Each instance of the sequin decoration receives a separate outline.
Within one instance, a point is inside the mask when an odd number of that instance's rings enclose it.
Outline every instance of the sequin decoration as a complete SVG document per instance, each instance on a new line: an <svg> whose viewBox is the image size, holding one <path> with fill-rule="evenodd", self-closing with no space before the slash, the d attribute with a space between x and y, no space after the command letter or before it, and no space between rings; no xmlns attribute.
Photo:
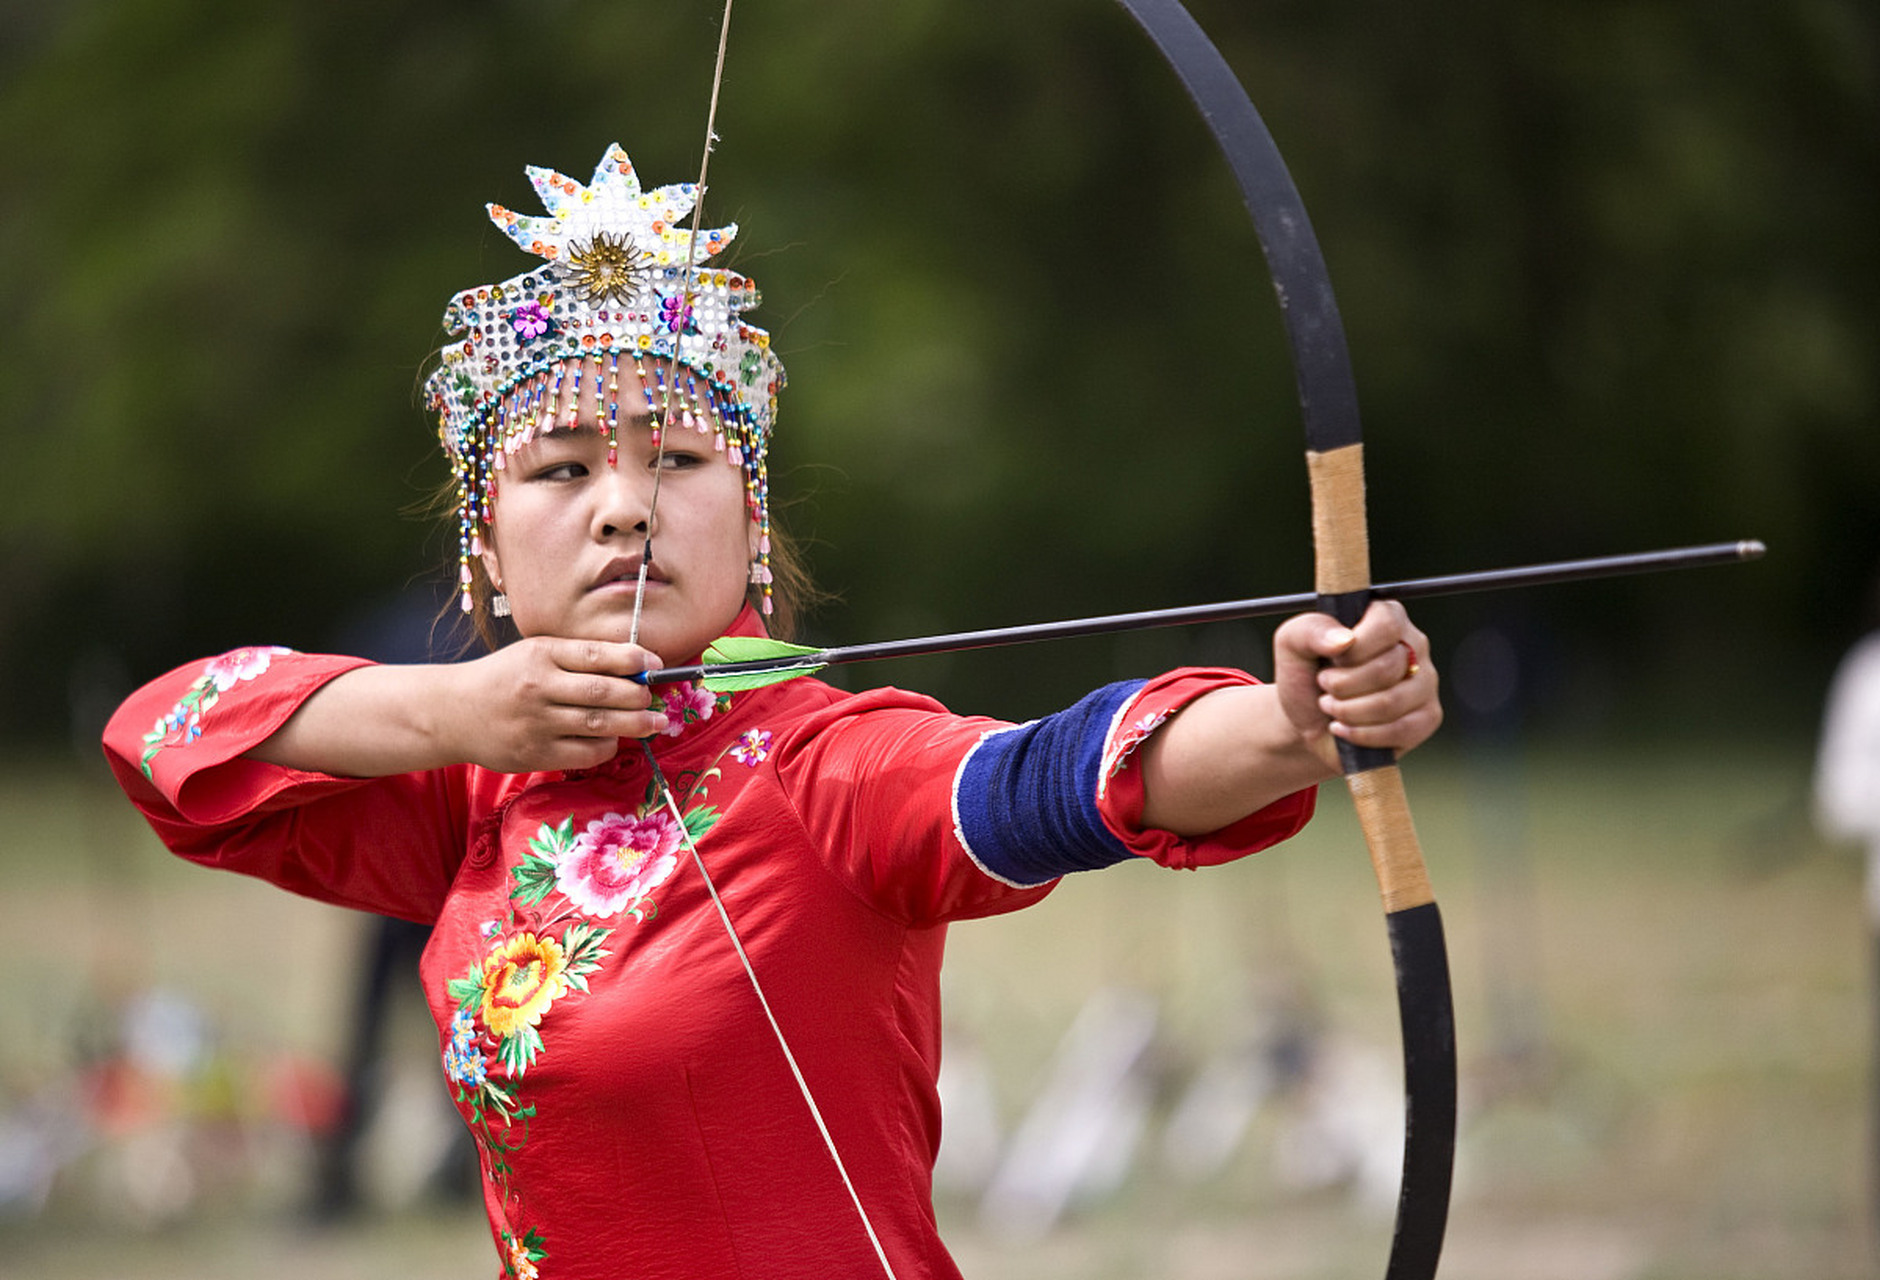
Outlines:
<svg viewBox="0 0 1880 1280"><path fill-rule="evenodd" d="M588 242L570 248L567 273L586 302L597 306L613 302L627 304L641 291L640 274L643 263L654 256L637 248L630 236L615 236L601 229Z"/></svg>

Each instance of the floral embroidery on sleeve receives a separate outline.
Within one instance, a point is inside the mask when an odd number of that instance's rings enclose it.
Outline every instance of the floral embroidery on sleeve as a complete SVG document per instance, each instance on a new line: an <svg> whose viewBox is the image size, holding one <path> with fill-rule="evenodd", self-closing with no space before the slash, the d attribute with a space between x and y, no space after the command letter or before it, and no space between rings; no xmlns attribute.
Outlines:
<svg viewBox="0 0 1880 1280"><path fill-rule="evenodd" d="M221 695L239 683L255 679L268 670L275 656L291 653L289 649L277 646L239 648L207 661L202 672L173 706L143 737L144 751L140 763L146 779L152 776L152 761L162 749L194 742L203 732L203 718L217 703Z"/></svg>
<svg viewBox="0 0 1880 1280"><path fill-rule="evenodd" d="M1142 715L1115 734L1105 751L1100 775L1102 784L1106 785L1109 780L1120 773L1135 750L1167 720L1168 710L1160 713Z"/></svg>

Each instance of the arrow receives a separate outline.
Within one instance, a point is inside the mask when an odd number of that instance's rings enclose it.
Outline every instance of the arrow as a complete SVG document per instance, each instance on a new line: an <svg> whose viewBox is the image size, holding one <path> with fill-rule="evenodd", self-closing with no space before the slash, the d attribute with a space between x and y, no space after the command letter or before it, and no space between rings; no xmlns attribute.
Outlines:
<svg viewBox="0 0 1880 1280"><path fill-rule="evenodd" d="M632 678L651 685L697 680L712 692L732 692L777 683L839 664L944 653L1041 641L1302 612L1316 606L1318 593L1309 592L826 648L799 646L760 637L723 637L707 650L705 663L644 672ZM1554 562L1495 570L1420 578L1374 585L1371 593L1378 598L1406 600L1749 561L1766 554L1762 541L1742 540L1648 552Z"/></svg>

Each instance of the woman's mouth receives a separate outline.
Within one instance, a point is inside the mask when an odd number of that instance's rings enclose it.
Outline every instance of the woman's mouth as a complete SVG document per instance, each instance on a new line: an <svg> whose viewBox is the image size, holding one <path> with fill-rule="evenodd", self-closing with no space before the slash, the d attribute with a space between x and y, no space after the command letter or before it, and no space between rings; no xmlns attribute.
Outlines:
<svg viewBox="0 0 1880 1280"><path fill-rule="evenodd" d="M641 580L641 565L638 557L614 561L606 566L593 582L589 590L636 590ZM659 585L665 582L664 576L655 565L648 565L644 578L648 586Z"/></svg>

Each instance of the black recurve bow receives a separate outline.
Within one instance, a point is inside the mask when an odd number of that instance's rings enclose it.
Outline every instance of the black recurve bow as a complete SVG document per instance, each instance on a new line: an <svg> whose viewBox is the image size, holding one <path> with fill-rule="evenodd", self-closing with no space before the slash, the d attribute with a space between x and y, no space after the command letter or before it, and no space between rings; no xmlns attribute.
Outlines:
<svg viewBox="0 0 1880 1280"><path fill-rule="evenodd" d="M1178 0L1118 0L1149 35L1191 95L1235 176L1260 241L1280 306L1304 420L1312 502L1318 607L1350 626L1372 600L1359 410L1347 345L1326 266L1298 191L1269 132L1246 92L1216 47ZM1386 1280L1426 1280L1436 1272L1446 1226L1456 1131L1456 1051L1449 971L1442 922L1419 847L1393 752L1339 744L1339 755L1380 884L1395 967L1404 1047L1406 1127L1401 1191Z"/></svg>

